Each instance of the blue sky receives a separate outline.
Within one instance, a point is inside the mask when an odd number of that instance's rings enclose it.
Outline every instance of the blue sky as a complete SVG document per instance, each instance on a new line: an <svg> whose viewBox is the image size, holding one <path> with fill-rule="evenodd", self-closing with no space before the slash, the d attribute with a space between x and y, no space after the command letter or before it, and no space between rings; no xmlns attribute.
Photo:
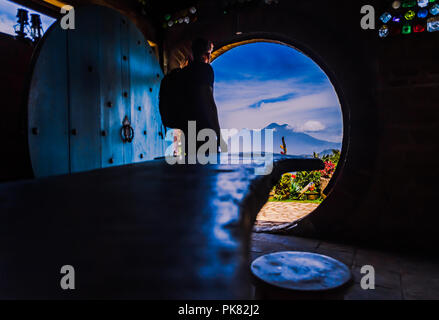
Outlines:
<svg viewBox="0 0 439 320"><path fill-rule="evenodd" d="M215 73L215 83L214 92L219 114L221 128L252 129L261 129L274 122L281 124L288 124L293 131L306 133L316 138L334 142L342 142L342 116L339 101L335 91L327 76L314 61L300 52L290 47L278 44L259 42L237 47L223 54L212 63Z"/></svg>
<svg viewBox="0 0 439 320"><path fill-rule="evenodd" d="M0 32L6 33L10 34L15 35L13 26L17 24L17 20L16 16L17 12L17 8L23 8L29 11L28 16L29 14L29 22L30 20L30 14L35 13L40 14L44 31L46 31L49 26L55 21L53 18L45 16L38 12L36 12L7 0L0 0Z"/></svg>

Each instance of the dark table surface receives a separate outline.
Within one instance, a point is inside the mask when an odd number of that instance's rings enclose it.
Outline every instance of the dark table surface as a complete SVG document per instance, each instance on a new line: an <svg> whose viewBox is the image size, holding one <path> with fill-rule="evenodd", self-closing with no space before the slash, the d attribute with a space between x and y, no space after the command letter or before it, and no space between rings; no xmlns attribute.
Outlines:
<svg viewBox="0 0 439 320"><path fill-rule="evenodd" d="M63 299L125 298L168 299L224 299L249 298L249 267L247 256L251 228L258 212L267 200L269 191L284 172L323 169L321 160L275 155L271 173L260 175L254 173L261 165L241 155L240 160L249 160L246 164L170 165L162 159L131 165L76 174L0 184L0 298ZM61 290L60 281L63 276L60 272L63 265L72 265L75 271L75 290Z"/></svg>

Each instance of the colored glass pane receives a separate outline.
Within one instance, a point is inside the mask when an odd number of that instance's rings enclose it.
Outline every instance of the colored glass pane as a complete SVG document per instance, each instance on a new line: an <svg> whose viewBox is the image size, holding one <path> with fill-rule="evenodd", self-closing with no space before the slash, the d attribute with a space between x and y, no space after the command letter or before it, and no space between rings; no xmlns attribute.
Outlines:
<svg viewBox="0 0 439 320"><path fill-rule="evenodd" d="M424 32L425 30L425 26L423 25L416 25L415 27L414 25L413 31L416 33Z"/></svg>
<svg viewBox="0 0 439 320"><path fill-rule="evenodd" d="M393 35L397 35L401 34L401 27L399 26L394 26L396 27L392 27L390 32L392 36Z"/></svg>
<svg viewBox="0 0 439 320"><path fill-rule="evenodd" d="M379 30L379 36L382 38L387 37L389 34L389 28L385 25L383 25Z"/></svg>
<svg viewBox="0 0 439 320"><path fill-rule="evenodd" d="M408 8L416 6L417 1L415 0L405 0L404 2L403 0L402 7L404 8Z"/></svg>
<svg viewBox="0 0 439 320"><path fill-rule="evenodd" d="M425 9L420 9L417 14L418 17L421 18L426 18L428 15L428 10L424 8Z"/></svg>
<svg viewBox="0 0 439 320"><path fill-rule="evenodd" d="M433 15L438 15L439 13L439 4L434 4L430 9L430 13Z"/></svg>
<svg viewBox="0 0 439 320"><path fill-rule="evenodd" d="M427 30L428 32L432 32L439 31L439 17L434 17L427 20Z"/></svg>
<svg viewBox="0 0 439 320"><path fill-rule="evenodd" d="M402 28L402 34L410 34L412 31L412 29L410 25L404 25Z"/></svg>
<svg viewBox="0 0 439 320"><path fill-rule="evenodd" d="M383 23L387 23L392 17L392 15L390 13L386 12L380 16L380 19Z"/></svg>
<svg viewBox="0 0 439 320"><path fill-rule="evenodd" d="M429 2L429 0L417 0L418 6L422 8L424 8L428 6Z"/></svg>
<svg viewBox="0 0 439 320"><path fill-rule="evenodd" d="M404 16L406 20L413 20L415 18L416 14L413 10L409 10Z"/></svg>

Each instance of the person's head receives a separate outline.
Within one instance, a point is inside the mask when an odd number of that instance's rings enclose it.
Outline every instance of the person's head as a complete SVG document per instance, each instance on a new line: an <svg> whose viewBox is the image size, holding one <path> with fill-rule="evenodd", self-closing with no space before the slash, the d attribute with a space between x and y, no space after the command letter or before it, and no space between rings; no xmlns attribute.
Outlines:
<svg viewBox="0 0 439 320"><path fill-rule="evenodd" d="M199 62L210 63L210 59L213 48L213 43L210 41L206 39L202 38L198 38L192 42L192 52L194 60Z"/></svg>

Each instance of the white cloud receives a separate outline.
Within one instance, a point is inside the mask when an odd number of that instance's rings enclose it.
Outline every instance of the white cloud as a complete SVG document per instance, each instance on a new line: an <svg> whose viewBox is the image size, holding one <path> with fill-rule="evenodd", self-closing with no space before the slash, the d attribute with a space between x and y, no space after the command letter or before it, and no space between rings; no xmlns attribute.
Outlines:
<svg viewBox="0 0 439 320"><path fill-rule="evenodd" d="M221 126L228 128L263 128L273 122L289 124L292 128L297 128L303 125L311 117L310 113L319 113L323 119L325 116L325 111L339 108L337 98L333 91L327 90L325 91L309 94L292 98L286 101L264 103L260 108L235 107L233 109L229 103L225 109L221 101L217 101ZM321 118L314 119L323 123ZM239 97L236 102L237 103L240 101Z"/></svg>
<svg viewBox="0 0 439 320"><path fill-rule="evenodd" d="M215 97L218 109L221 128L235 128L239 130L244 128L255 129L261 129L272 123L287 124L289 129L298 132L305 132L317 138L340 143L342 137L341 112L339 101L334 89L329 82L316 84L305 82L300 77L283 80L270 80L266 81L254 80L219 82L215 84ZM290 99L276 101L276 98L291 95ZM250 108L249 106L262 101L258 108ZM338 128L333 130L334 126Z"/></svg>
<svg viewBox="0 0 439 320"><path fill-rule="evenodd" d="M313 89L300 83L301 78L292 78L285 80L270 80L264 81L256 80L234 81L221 82L215 83L215 96L218 105L224 112L245 108L262 100L273 99L289 94L295 94L300 95L308 93ZM270 103L268 102L264 102L262 106Z"/></svg>
<svg viewBox="0 0 439 320"><path fill-rule="evenodd" d="M306 121L303 125L301 125L295 129L295 131L302 132L317 132L326 129L326 126L321 123L320 121L314 120L308 120L310 121Z"/></svg>

